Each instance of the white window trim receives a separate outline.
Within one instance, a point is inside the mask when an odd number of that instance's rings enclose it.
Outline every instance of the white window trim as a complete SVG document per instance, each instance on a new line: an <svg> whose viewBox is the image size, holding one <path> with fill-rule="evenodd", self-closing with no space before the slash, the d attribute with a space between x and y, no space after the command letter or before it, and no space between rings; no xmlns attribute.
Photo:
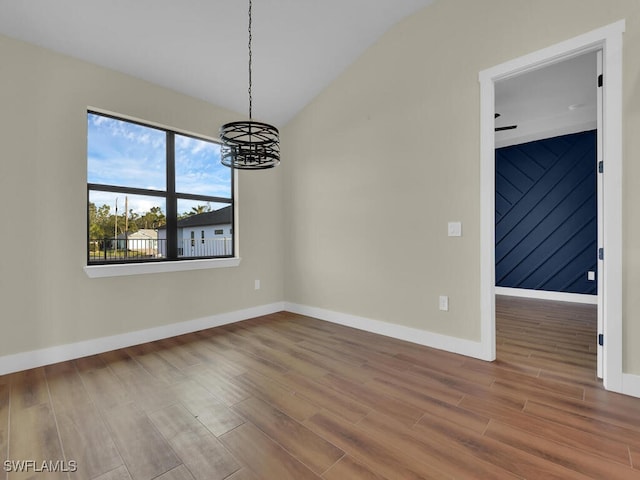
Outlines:
<svg viewBox="0 0 640 480"><path fill-rule="evenodd" d="M90 265L84 267L84 271L89 278L100 278L137 275L143 274L164 273L205 269L235 267L239 266L241 260L240 256L230 258L204 259L192 259L180 261L166 261L122 264L104 265Z"/></svg>

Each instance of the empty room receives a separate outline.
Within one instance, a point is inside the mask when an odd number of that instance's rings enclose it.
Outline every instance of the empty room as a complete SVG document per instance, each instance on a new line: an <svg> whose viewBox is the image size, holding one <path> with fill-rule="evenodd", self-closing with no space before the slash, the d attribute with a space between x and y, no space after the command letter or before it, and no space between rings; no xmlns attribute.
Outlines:
<svg viewBox="0 0 640 480"><path fill-rule="evenodd" d="M0 480L503 479L640 479L640 214L640 60L640 3L636 0L298 0L89 2L81 0L0 1L0 198L3 225L0 248Z"/></svg>

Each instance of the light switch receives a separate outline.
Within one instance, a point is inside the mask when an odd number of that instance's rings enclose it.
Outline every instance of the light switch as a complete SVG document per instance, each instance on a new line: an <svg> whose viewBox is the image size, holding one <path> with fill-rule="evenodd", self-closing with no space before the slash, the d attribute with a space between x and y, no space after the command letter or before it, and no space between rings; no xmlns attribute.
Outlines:
<svg viewBox="0 0 640 480"><path fill-rule="evenodd" d="M439 309L443 311L448 311L449 307L449 301L448 296L444 295L440 295L442 296L439 296Z"/></svg>
<svg viewBox="0 0 640 480"><path fill-rule="evenodd" d="M588 271L588 280L591 281L595 281L595 271Z"/></svg>
<svg viewBox="0 0 640 480"><path fill-rule="evenodd" d="M451 237L460 237L461 235L461 222L449 222L448 225L448 236Z"/></svg>

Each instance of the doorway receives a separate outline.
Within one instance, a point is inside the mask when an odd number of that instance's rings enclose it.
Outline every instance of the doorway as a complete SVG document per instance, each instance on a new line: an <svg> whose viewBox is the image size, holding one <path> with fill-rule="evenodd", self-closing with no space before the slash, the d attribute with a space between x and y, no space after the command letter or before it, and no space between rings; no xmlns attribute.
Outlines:
<svg viewBox="0 0 640 480"><path fill-rule="evenodd" d="M587 52L541 68L495 82L495 180L496 189L495 200L495 260L496 294L547 301L547 310L569 311L556 301L592 304L592 327L597 331L590 339L587 354L597 356L597 376L602 379L602 351L597 345L597 334L602 332L602 290L598 290L598 247L601 243L602 213L598 208L602 198L602 190L599 186L597 168L599 158L601 105L598 79L602 51ZM548 345L539 345L545 350L555 343L560 324L554 324L555 335L535 329L531 335L547 338ZM588 324L588 315L582 320Z"/></svg>
<svg viewBox="0 0 640 480"><path fill-rule="evenodd" d="M604 386L609 390L622 392L622 300L621 255L622 219L621 214L622 154L621 150L622 110L622 34L624 30L624 20L480 72L481 96L481 296L482 351L484 360L494 360L496 356L495 317L495 142L494 130L495 108L495 83L502 80L564 61L589 52L602 51L604 80L603 97L604 111L602 119L602 150L605 161L603 180L603 255L605 259L599 265L601 291L598 296L603 318L602 335L603 347L600 353L602 357Z"/></svg>

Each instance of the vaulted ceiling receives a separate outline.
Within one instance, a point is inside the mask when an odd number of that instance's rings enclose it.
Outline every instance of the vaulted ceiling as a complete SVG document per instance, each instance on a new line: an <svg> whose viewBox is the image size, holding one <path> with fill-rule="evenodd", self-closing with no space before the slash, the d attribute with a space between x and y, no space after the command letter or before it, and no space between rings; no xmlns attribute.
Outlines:
<svg viewBox="0 0 640 480"><path fill-rule="evenodd" d="M244 114L248 113L248 31L248 0L1 0L0 5L0 33L125 73ZM253 5L253 74L254 118L282 126L288 121L389 29L402 19L431 4L432 0L254 0Z"/></svg>
<svg viewBox="0 0 640 480"><path fill-rule="evenodd" d="M238 0L0 0L0 33L125 73L244 114L248 113L248 1ZM433 0L253 0L253 117L282 127L397 22L431 4ZM496 83L496 110L502 114L495 125L518 124L518 129L497 133L496 144L510 143L517 138L528 138L530 131L568 122L581 123L587 117L594 118L595 104L593 85L595 53Z"/></svg>

